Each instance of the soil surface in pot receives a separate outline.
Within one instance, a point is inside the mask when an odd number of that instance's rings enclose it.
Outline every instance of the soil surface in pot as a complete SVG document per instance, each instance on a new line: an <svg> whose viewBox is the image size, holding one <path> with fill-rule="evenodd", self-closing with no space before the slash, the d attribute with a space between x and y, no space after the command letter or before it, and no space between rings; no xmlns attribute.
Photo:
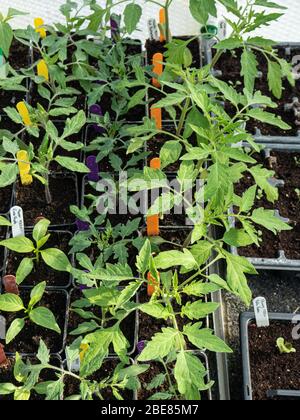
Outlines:
<svg viewBox="0 0 300 420"><path fill-rule="evenodd" d="M12 202L13 187L12 185L0 189L0 214L4 214L8 212L10 210Z"/></svg>
<svg viewBox="0 0 300 420"><path fill-rule="evenodd" d="M58 176L56 177L50 177L50 190L52 194L52 204L47 204L45 197L45 188L38 180L34 180L33 184L29 186L22 186L18 181L16 189L16 205L22 207L24 214L25 226L33 226L37 217L42 216L51 221L51 225L70 225L75 222L75 218L71 213L69 209L70 205L77 205L77 195L75 178L71 177L64 177Z"/></svg>
<svg viewBox="0 0 300 420"><path fill-rule="evenodd" d="M251 375L254 400L268 400L266 393L270 390L300 390L300 378L299 374L300 352L300 344L299 340L293 340L292 336L293 324L273 321L269 328L262 328L258 329L255 324L250 324L249 329L250 361L251 369ZM276 346L276 342L279 337L285 338L286 342L292 343L297 352L289 354L281 354Z"/></svg>
<svg viewBox="0 0 300 420"><path fill-rule="evenodd" d="M11 383L19 387L21 383L18 383L14 377L13 371L15 360L12 358L8 358L8 365L4 367L0 367L0 383ZM44 369L40 375L40 379L39 383L42 382L53 381L57 380L56 373L52 370L48 369ZM35 391L31 391L31 395L30 400L45 400L45 397L36 393ZM49 360L51 365L57 367L61 368L61 361L57 358L53 358ZM38 360L33 358L28 358L25 360L24 358L23 361L25 364L27 359L33 365L41 364ZM13 394L8 396L0 396L0 400L6 401L9 400L13 400Z"/></svg>
<svg viewBox="0 0 300 420"><path fill-rule="evenodd" d="M27 68L29 67L31 62L30 53L29 47L14 39L11 46L9 54L9 60L10 64L15 70L19 70L22 68Z"/></svg>
<svg viewBox="0 0 300 420"><path fill-rule="evenodd" d="M5 248L1 246L0 249L0 270L1 270L4 264L4 250ZM6 233L7 233L5 228L1 227L0 228L0 241L6 239Z"/></svg>
<svg viewBox="0 0 300 420"><path fill-rule="evenodd" d="M113 359L106 359L101 368L94 374L88 378L91 382L95 382L99 383L104 380L108 378L113 376L114 371L119 363ZM65 380L64 382L65 386L64 391L64 399L71 396L76 395L80 395L80 382L74 378L69 376L65 376ZM108 400L116 400L111 389L108 388L101 391L101 395L105 401ZM124 400L133 400L133 393L128 390L121 390L120 393ZM95 395L93 400L99 400L100 398Z"/></svg>
<svg viewBox="0 0 300 420"><path fill-rule="evenodd" d="M14 341L5 347L6 352L11 353L19 352L25 354L32 354L37 352L39 347L40 339L42 339L52 354L59 353L63 348L63 339L67 301L67 297L65 293L57 291L46 291L40 303L35 307L44 306L52 311L61 330L61 335L55 332L41 327L27 320L24 328ZM24 317L24 312L14 313L4 314L8 327L15 319ZM30 299L30 292L25 290L21 290L20 295L26 307L28 306Z"/></svg>
<svg viewBox="0 0 300 420"><path fill-rule="evenodd" d="M129 353L133 348L135 340L135 323L136 317L135 313L133 313L121 323L121 329L130 344ZM72 343L79 335L70 335L71 332L79 327L79 325L87 321L81 317L76 313L71 310L69 312L68 324L67 333L68 331L67 342L68 345ZM75 301L80 299L84 299L84 296L80 289L74 289L71 294L71 303L70 308ZM86 310L91 312L95 315L101 319L101 308L96 306L92 306ZM115 321L112 323L106 323L106 329L114 325ZM113 346L110 349L110 354L114 354ZM102 321L97 321L100 323Z"/></svg>
<svg viewBox="0 0 300 420"><path fill-rule="evenodd" d="M70 283L70 274L68 273L56 271L53 269L47 266L41 258L40 262L37 265L35 262L35 270L26 278L22 284L22 286L33 286L42 281L47 281L47 287L52 287L67 288ZM51 236L50 238L44 247L44 249L52 248L56 248L61 250L68 256L70 248L68 244L73 234L66 232L51 232ZM15 275L18 268L23 258L28 257L28 254L20 254L9 252L7 262L6 273Z"/></svg>

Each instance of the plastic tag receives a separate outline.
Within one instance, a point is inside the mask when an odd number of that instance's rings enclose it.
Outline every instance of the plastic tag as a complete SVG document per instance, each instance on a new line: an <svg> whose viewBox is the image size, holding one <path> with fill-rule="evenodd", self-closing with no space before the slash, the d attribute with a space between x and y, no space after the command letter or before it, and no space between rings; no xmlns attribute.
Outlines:
<svg viewBox="0 0 300 420"><path fill-rule="evenodd" d="M156 127L158 130L162 130L162 110L163 109L159 108L152 107L151 110L151 119L154 119L156 123Z"/></svg>
<svg viewBox="0 0 300 420"><path fill-rule="evenodd" d="M38 76L44 77L48 82L49 80L49 72L48 67L45 61L46 60L40 60L37 66L37 70Z"/></svg>
<svg viewBox="0 0 300 420"><path fill-rule="evenodd" d="M19 289L16 281L16 277L12 275L7 275L3 277L3 283L6 294L7 293L18 295L19 295Z"/></svg>
<svg viewBox="0 0 300 420"><path fill-rule="evenodd" d="M161 53L155 53L153 57L153 72L158 75L156 76L161 76L163 72L163 54ZM153 78L152 81L153 86L154 86L160 89L161 85L157 78Z"/></svg>
<svg viewBox="0 0 300 420"><path fill-rule="evenodd" d="M6 336L6 319L2 316L0 316L0 338L1 340L5 340Z"/></svg>
<svg viewBox="0 0 300 420"><path fill-rule="evenodd" d="M98 182L100 178L99 175L99 169L97 161L97 157L95 155L91 155L86 158L86 164L90 171L90 172L87 176L89 181L96 182Z"/></svg>
<svg viewBox="0 0 300 420"><path fill-rule="evenodd" d="M254 309L255 313L257 327L259 328L266 327L270 326L269 315L266 298L262 297L257 297L257 298L253 300Z"/></svg>
<svg viewBox="0 0 300 420"><path fill-rule="evenodd" d="M28 185L32 184L34 178L30 175L31 165L29 161L29 157L27 151L23 150L22 150L17 153L17 155L18 163L21 181L22 185Z"/></svg>
<svg viewBox="0 0 300 420"><path fill-rule="evenodd" d="M25 236L23 212L22 208L18 206L15 206L11 208L10 213L10 217L12 225L12 234L13 238L18 237Z"/></svg>
<svg viewBox="0 0 300 420"><path fill-rule="evenodd" d="M163 8L161 8L159 12L159 16L160 32L160 42L162 42L166 41L165 30L166 32L166 10Z"/></svg>
<svg viewBox="0 0 300 420"><path fill-rule="evenodd" d="M36 32L40 34L41 38L45 38L47 35L45 28L41 27L44 25L44 20L41 18L39 17L34 19L34 24Z"/></svg>
<svg viewBox="0 0 300 420"><path fill-rule="evenodd" d="M159 38L159 34L157 24L155 19L150 19L149 18L148 23L149 39L153 41L157 41L161 38Z"/></svg>
<svg viewBox="0 0 300 420"><path fill-rule="evenodd" d="M16 107L18 111L22 118L24 125L29 126L33 125L32 124L29 112L27 107L24 101L20 102L19 102Z"/></svg>
<svg viewBox="0 0 300 420"><path fill-rule="evenodd" d="M148 282L147 291L147 293L149 297L153 296L153 295L156 291L156 290L159 285L157 281L152 275L149 271L147 278Z"/></svg>

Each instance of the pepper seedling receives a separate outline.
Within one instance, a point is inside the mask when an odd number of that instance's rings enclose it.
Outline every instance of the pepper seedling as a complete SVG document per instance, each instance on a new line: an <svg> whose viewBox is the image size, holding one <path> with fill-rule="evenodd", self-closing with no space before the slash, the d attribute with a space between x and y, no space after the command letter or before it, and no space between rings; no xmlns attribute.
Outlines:
<svg viewBox="0 0 300 420"><path fill-rule="evenodd" d="M46 282L41 282L33 288L30 294L30 300L28 306L26 307L20 296L8 293L0 295L0 311L11 313L23 312L25 316L22 318L16 318L11 324L6 334L6 344L8 344L18 336L24 328L27 321L33 322L35 324L60 334L61 330L55 319L55 317L51 310L43 306L35 307L41 301L46 289Z"/></svg>
<svg viewBox="0 0 300 420"><path fill-rule="evenodd" d="M33 270L35 266L38 266L42 258L45 264L56 271L66 272L70 272L72 268L68 258L64 253L64 252L56 248L45 248L46 245L51 235L48 231L50 225L50 221L46 219L41 219L35 226L32 233L33 241L25 237L17 237L4 240L0 242L0 246L4 246L11 251L21 254L30 254L30 256L23 259L18 268L16 274L16 283L19 285L28 277Z"/></svg>

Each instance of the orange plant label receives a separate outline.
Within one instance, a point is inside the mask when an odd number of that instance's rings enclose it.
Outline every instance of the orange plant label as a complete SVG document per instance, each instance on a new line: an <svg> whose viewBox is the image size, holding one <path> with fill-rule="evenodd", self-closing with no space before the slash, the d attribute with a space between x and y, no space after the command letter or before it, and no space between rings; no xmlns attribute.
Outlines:
<svg viewBox="0 0 300 420"><path fill-rule="evenodd" d="M153 57L153 71L157 76L161 76L163 72L163 54L161 53L155 53ZM153 78L152 81L153 86L159 88L161 87L161 85L157 78Z"/></svg>
<svg viewBox="0 0 300 420"><path fill-rule="evenodd" d="M22 150L17 153L18 164L20 175L22 185L28 185L32 184L33 180L32 176L30 175L31 165L29 161L29 157L27 151L23 150Z"/></svg>
<svg viewBox="0 0 300 420"><path fill-rule="evenodd" d="M147 293L150 298L154 293L155 293L157 288L159 285L157 281L152 275L149 271L147 278L148 282L147 289Z"/></svg>
<svg viewBox="0 0 300 420"><path fill-rule="evenodd" d="M160 42L162 42L166 41L165 33L166 27L166 12L164 8L161 8L159 14L160 33Z"/></svg>
<svg viewBox="0 0 300 420"><path fill-rule="evenodd" d="M37 65L37 70L38 76L43 77L48 81L49 81L49 72L48 67L45 61L41 59Z"/></svg>
<svg viewBox="0 0 300 420"><path fill-rule="evenodd" d="M4 366L8 364L8 360L5 353L4 348L4 347L1 343L0 346L0 366Z"/></svg>
<svg viewBox="0 0 300 420"><path fill-rule="evenodd" d="M32 124L29 112L27 107L24 101L20 102L19 102L16 107L18 111L22 118L24 125L29 126L33 125Z"/></svg>
<svg viewBox="0 0 300 420"><path fill-rule="evenodd" d="M150 236L159 236L160 231L159 226L159 215L154 215L150 216L147 216L147 235ZM151 160L150 164L150 168L155 169L160 169L161 167L161 162L160 158L155 158Z"/></svg>
<svg viewBox="0 0 300 420"><path fill-rule="evenodd" d="M12 294L19 295L19 289L16 281L16 277L12 275L5 275L3 279L3 283L5 290L6 293Z"/></svg>
<svg viewBox="0 0 300 420"><path fill-rule="evenodd" d="M45 28L41 27L44 25L44 20L41 18L39 17L34 19L34 24L36 32L40 34L41 38L45 38L47 35Z"/></svg>
<svg viewBox="0 0 300 420"><path fill-rule="evenodd" d="M162 130L162 110L163 109L159 108L152 107L151 110L151 119L154 119L156 123L156 127L158 130Z"/></svg>

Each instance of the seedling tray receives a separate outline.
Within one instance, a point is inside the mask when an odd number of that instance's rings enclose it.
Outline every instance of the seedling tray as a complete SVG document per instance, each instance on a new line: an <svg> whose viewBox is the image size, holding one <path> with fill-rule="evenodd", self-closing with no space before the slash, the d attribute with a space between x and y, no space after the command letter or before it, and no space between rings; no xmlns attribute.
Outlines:
<svg viewBox="0 0 300 420"><path fill-rule="evenodd" d="M253 401L253 389L251 376L250 357L249 338L249 334L248 329L251 322L255 320L255 313L246 312L241 315L240 320L241 336L242 356L243 366L244 388L244 397L246 401ZM276 390L271 390L267 393L266 398L277 397L300 397L300 391ZM270 321L277 321L288 322L292 323L295 319L295 314L269 313L269 317Z"/></svg>
<svg viewBox="0 0 300 420"><path fill-rule="evenodd" d="M258 269L274 270L293 271L300 271L300 259L289 259L285 254L284 250L278 249L278 258L273 258L247 257L250 262ZM266 154L269 152L273 152L296 153L300 153L300 144L279 144L271 143L265 146L264 150ZM275 179L277 180L274 181L277 186L284 188L284 181ZM232 254L236 255L240 255L236 247L231 246L230 249ZM248 146L245 143L244 146ZM289 220L284 218L283 218L285 220Z"/></svg>

